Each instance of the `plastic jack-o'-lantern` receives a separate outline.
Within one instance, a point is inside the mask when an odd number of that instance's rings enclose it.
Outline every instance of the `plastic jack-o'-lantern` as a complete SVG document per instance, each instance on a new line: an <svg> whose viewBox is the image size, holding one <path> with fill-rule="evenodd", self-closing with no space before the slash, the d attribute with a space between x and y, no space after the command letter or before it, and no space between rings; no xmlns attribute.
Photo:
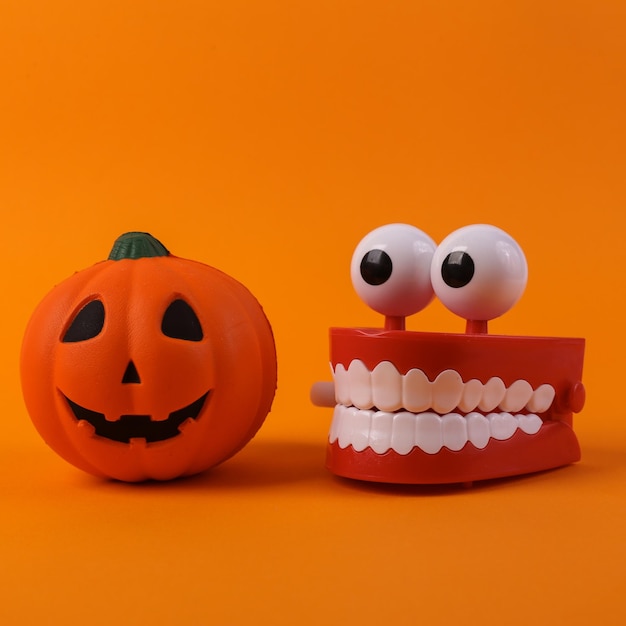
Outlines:
<svg viewBox="0 0 626 626"><path fill-rule="evenodd" d="M159 241L145 233L128 233L118 238L108 259L75 274L54 288L36 308L25 332L21 356L21 374L24 399L32 420L44 440L67 461L91 474L127 481L165 480L201 472L231 457L255 435L270 409L276 387L277 368L275 347L271 327L260 305L245 286L215 268L171 255Z"/></svg>

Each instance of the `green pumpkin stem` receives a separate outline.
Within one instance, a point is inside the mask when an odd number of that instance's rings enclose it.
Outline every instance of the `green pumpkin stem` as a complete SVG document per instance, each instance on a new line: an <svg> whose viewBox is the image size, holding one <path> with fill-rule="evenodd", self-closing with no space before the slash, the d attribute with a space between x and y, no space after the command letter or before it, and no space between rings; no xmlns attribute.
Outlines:
<svg viewBox="0 0 626 626"><path fill-rule="evenodd" d="M148 233L138 232L128 232L117 238L109 255L108 260L138 259L143 258L169 256L169 252L162 243Z"/></svg>

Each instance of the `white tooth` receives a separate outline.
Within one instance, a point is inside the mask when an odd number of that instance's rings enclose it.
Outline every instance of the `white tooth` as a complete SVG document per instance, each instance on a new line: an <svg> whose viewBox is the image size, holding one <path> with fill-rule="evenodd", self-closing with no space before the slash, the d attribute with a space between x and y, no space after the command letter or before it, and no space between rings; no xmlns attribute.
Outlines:
<svg viewBox="0 0 626 626"><path fill-rule="evenodd" d="M442 428L442 441L444 446L453 451L459 451L464 447L468 440L466 420L461 415L454 413L449 413L441 418Z"/></svg>
<svg viewBox="0 0 626 626"><path fill-rule="evenodd" d="M341 423L343 411L346 408L339 404L335 406L335 407L331 424L329 432L329 441L332 445L337 439L338 435L339 424Z"/></svg>
<svg viewBox="0 0 626 626"><path fill-rule="evenodd" d="M478 405L483 393L483 385L478 379L472 379L463 384L463 391L461 399L459 402L458 406L463 412L467 413L474 410Z"/></svg>
<svg viewBox="0 0 626 626"><path fill-rule="evenodd" d="M543 423L541 419L535 414L521 414L516 416L518 420L519 426L522 431L527 434L536 434L541 428Z"/></svg>
<svg viewBox="0 0 626 626"><path fill-rule="evenodd" d="M517 412L523 409L533 395L533 390L531 385L526 380L520 379L512 383L511 386L506 389L505 396L501 403L499 404L499 408L506 412Z"/></svg>
<svg viewBox="0 0 626 626"><path fill-rule="evenodd" d="M368 411L360 410L355 407L340 407L340 413L341 417L337 424L336 431L336 439L340 447L345 450L351 444L356 451L362 451L367 447L369 439L370 424L372 415L372 411ZM332 437L329 438L332 444Z"/></svg>
<svg viewBox="0 0 626 626"><path fill-rule="evenodd" d="M373 406L371 386L371 374L363 362L356 359L350 363L348 370L348 374L350 389L351 403L356 406L363 409L368 409Z"/></svg>
<svg viewBox="0 0 626 626"><path fill-rule="evenodd" d="M514 434L518 427L518 421L509 413L504 412L500 413L489 413L487 416L488 421L489 419L491 436L495 439L500 440L505 440L510 438Z"/></svg>
<svg viewBox="0 0 626 626"><path fill-rule="evenodd" d="M352 404L350 394L350 386L347 372L344 366L340 363L336 365L334 372L335 392L337 402L345 406Z"/></svg>
<svg viewBox="0 0 626 626"><path fill-rule="evenodd" d="M385 411L395 411L402 407L402 378L393 364L388 361L383 361L376 366L371 375L372 385L372 394L373 406Z"/></svg>
<svg viewBox="0 0 626 626"><path fill-rule="evenodd" d="M432 407L434 411L440 414L445 414L457 407L462 395L463 389L463 382L461 377L457 371L448 369L440 373L432 384Z"/></svg>
<svg viewBox="0 0 626 626"><path fill-rule="evenodd" d="M430 408L432 399L431 384L427 377L422 370L416 369L410 369L403 378L403 402L404 408L415 413L424 411Z"/></svg>
<svg viewBox="0 0 626 626"><path fill-rule="evenodd" d="M548 410L554 399L555 395L555 390L550 384L541 384L534 392L526 407L530 411L533 413L542 413Z"/></svg>
<svg viewBox="0 0 626 626"><path fill-rule="evenodd" d="M355 417L358 409L354 407L344 407L339 425L337 431L337 440L340 448L345 449L352 443L353 433L355 425Z"/></svg>
<svg viewBox="0 0 626 626"><path fill-rule="evenodd" d="M415 443L426 453L433 454L438 453L443 444L442 433L441 419L436 413L426 412L416 416L415 433Z"/></svg>
<svg viewBox="0 0 626 626"><path fill-rule="evenodd" d="M393 424L391 442L391 447L398 453L402 455L408 454L413 448L415 444L415 418L414 414L404 411L393 414Z"/></svg>
<svg viewBox="0 0 626 626"><path fill-rule="evenodd" d="M368 410L356 410L354 418L352 437L351 442L355 451L359 452L368 447L369 443L370 430L373 412Z"/></svg>
<svg viewBox="0 0 626 626"><path fill-rule="evenodd" d="M482 411L486 412L493 411L500 403L503 399L506 391L506 388L502 380L498 377L491 377L484 386L482 397L477 407Z"/></svg>
<svg viewBox="0 0 626 626"><path fill-rule="evenodd" d="M473 412L466 415L466 419L468 432L468 438L475 447L479 449L485 448L490 438L490 431L489 420L483 415L477 412Z"/></svg>
<svg viewBox="0 0 626 626"><path fill-rule="evenodd" d="M381 454L390 449L392 435L393 413L378 411L376 412L369 412L372 414L369 441L369 445L376 453Z"/></svg>

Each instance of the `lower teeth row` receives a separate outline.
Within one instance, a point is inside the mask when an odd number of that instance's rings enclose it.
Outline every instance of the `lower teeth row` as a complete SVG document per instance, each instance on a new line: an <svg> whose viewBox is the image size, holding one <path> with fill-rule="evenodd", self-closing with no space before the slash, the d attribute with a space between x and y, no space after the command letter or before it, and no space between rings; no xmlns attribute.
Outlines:
<svg viewBox="0 0 626 626"><path fill-rule="evenodd" d="M382 454L392 449L399 454L408 454L415 446L430 454L435 454L445 447L453 451L461 450L469 441L477 448L482 449L487 445L490 439L503 440L509 439L519 429L528 434L536 434L542 426L542 420L535 414L514 414L502 412L484 414L473 411L464 416L453 412L442 416L432 412L415 414L407 411L389 412L359 409L338 404L335 408L329 436L330 443L337 441L340 448L351 446L358 452L370 447L375 453Z"/></svg>

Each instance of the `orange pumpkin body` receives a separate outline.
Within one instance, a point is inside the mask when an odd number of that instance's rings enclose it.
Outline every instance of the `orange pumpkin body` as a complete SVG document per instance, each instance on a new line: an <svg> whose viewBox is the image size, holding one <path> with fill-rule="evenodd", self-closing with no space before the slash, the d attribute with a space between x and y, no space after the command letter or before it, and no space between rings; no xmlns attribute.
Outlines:
<svg viewBox="0 0 626 626"><path fill-rule="evenodd" d="M54 288L34 311L23 340L21 363L23 395L32 420L44 440L66 460L91 474L128 481L163 480L198 473L231 457L254 436L270 409L276 387L276 354L271 328L258 302L242 284L215 268L168 254L161 256L107 260L75 274ZM182 308L182 322L176 318Z"/></svg>

